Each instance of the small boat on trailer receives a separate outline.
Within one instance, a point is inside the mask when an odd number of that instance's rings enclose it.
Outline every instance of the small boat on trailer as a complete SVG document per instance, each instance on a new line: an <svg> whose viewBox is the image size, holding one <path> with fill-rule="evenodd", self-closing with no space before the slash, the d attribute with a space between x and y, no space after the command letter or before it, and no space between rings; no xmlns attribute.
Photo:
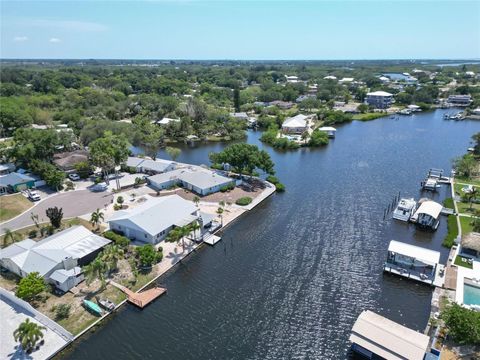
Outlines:
<svg viewBox="0 0 480 360"><path fill-rule="evenodd" d="M416 208L417 202L413 199L415 198L402 198L397 205L397 206L393 212L393 218L397 220L408 222L413 214Z"/></svg>
<svg viewBox="0 0 480 360"><path fill-rule="evenodd" d="M99 306L99 305L91 301L87 300L83 300L83 304L86 309L89 310L99 316L101 316L103 315L103 311Z"/></svg>
<svg viewBox="0 0 480 360"><path fill-rule="evenodd" d="M114 303L108 299L97 299L98 304L105 309L109 311L113 311L116 307L115 303Z"/></svg>

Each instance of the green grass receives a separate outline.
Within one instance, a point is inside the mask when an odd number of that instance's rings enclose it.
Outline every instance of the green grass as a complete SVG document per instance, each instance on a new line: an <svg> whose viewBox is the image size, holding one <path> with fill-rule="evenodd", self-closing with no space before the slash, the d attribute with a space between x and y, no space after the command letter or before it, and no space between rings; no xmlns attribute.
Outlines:
<svg viewBox="0 0 480 360"><path fill-rule="evenodd" d="M460 220L462 232L462 236L463 236L473 231L473 227L471 224L471 223L473 219L469 217L460 216Z"/></svg>
<svg viewBox="0 0 480 360"><path fill-rule="evenodd" d="M477 179L468 178L459 176L455 176L455 182L470 184L480 186L480 179L477 178Z"/></svg>
<svg viewBox="0 0 480 360"><path fill-rule="evenodd" d="M381 113L366 113L362 114L357 114L353 115L352 119L354 120L365 121L369 121L377 119L383 117L387 116L389 114Z"/></svg>
<svg viewBox="0 0 480 360"><path fill-rule="evenodd" d="M443 202L443 206L446 208L454 209L454 203L452 198L446 198Z"/></svg>
<svg viewBox="0 0 480 360"><path fill-rule="evenodd" d="M12 195L5 195L0 198L0 222L6 221L15 217L19 215L27 210L33 206L33 203L26 198L26 197L21 194L14 194Z"/></svg>
<svg viewBox="0 0 480 360"><path fill-rule="evenodd" d="M447 234L444 239L442 244L444 247L451 248L454 244L454 240L457 238L458 234L458 229L457 220L455 215L450 215L448 216L447 225L447 230L448 230Z"/></svg>
<svg viewBox="0 0 480 360"><path fill-rule="evenodd" d="M469 269L473 269L473 264L469 264L468 262L464 261L462 261L463 257L461 255L457 255L454 262L455 265L464 267Z"/></svg>
<svg viewBox="0 0 480 360"><path fill-rule="evenodd" d="M458 211L461 215L461 213L469 214L471 215L475 213L475 210L480 210L480 204L474 203L471 204L463 202L457 202L457 205Z"/></svg>

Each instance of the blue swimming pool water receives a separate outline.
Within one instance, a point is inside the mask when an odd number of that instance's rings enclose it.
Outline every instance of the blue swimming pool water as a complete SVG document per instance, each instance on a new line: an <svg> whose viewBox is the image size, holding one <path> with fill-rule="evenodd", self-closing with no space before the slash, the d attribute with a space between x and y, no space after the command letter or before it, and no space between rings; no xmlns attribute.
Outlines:
<svg viewBox="0 0 480 360"><path fill-rule="evenodd" d="M469 305L480 305L480 288L473 286L465 284L464 285L464 304Z"/></svg>

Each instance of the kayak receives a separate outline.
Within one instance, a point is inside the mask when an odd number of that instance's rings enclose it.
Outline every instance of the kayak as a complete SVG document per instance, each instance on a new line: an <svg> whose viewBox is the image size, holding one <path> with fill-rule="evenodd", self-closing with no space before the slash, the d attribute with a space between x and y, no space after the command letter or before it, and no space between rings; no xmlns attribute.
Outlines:
<svg viewBox="0 0 480 360"><path fill-rule="evenodd" d="M104 315L103 314L103 312L101 308L95 303L91 301L87 300L83 300L83 303L86 308L91 311L100 316Z"/></svg>

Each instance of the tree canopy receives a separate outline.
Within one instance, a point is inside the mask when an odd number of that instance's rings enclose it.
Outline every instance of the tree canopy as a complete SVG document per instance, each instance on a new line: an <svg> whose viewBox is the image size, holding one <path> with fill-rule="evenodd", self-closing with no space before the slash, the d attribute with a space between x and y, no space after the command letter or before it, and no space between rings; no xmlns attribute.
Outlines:
<svg viewBox="0 0 480 360"><path fill-rule="evenodd" d="M269 174L274 174L274 164L269 155L265 150L261 150L255 145L243 143L238 143L236 144L230 145L220 152L216 153L210 153L209 155L210 161L214 164L228 164L233 167L234 170L240 174L252 174L255 169L259 169Z"/></svg>

